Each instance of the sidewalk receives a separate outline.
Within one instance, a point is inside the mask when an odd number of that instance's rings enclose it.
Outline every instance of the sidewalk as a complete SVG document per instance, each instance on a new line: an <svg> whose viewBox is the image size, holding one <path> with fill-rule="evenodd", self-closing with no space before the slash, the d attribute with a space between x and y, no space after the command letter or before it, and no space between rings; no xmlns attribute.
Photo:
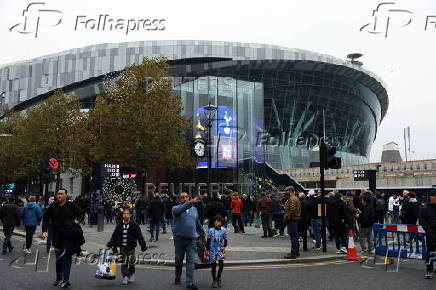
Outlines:
<svg viewBox="0 0 436 290"><path fill-rule="evenodd" d="M261 238L262 230L254 227L245 227L245 234L233 232L233 227L229 225L227 230L228 234L228 242L226 264L254 264L299 263L317 261L321 261L345 258L345 255L335 254L336 250L334 242L327 241L327 252L323 254L322 250L318 250L312 249L313 243L311 238L308 239L308 252L302 251L302 242L300 242L300 257L293 260L283 259L283 255L290 252L290 242L289 237L282 238L278 237L274 238ZM174 246L170 226L167 227L167 234L159 234L159 242L149 242L150 234L147 230L147 225L140 225L142 232L147 242L147 252L152 256L158 256L165 259L165 265L174 265ZM89 253L98 253L100 249L106 248L105 244L109 241L115 226L114 224L104 224L104 232L97 232L97 226L82 225L86 242L81 248ZM38 226L34 238L37 242L41 242L41 227ZM25 237L25 233L23 229L15 229L14 234ZM139 254L139 247L135 251ZM207 234L207 226L205 226L205 231Z"/></svg>

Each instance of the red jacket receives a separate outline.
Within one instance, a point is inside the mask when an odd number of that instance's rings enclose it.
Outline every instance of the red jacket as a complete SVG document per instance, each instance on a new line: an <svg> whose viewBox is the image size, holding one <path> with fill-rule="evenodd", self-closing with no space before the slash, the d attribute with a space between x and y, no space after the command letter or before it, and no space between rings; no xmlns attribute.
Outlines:
<svg viewBox="0 0 436 290"><path fill-rule="evenodd" d="M233 196L232 199L230 207L232 211L232 214L240 214L243 206L243 204L242 200L240 200L238 196Z"/></svg>

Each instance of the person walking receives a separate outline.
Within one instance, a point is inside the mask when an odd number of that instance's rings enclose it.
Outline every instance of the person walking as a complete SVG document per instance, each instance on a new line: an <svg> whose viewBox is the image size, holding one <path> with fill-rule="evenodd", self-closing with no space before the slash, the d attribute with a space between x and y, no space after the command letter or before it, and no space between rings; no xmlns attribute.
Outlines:
<svg viewBox="0 0 436 290"><path fill-rule="evenodd" d="M244 226L241 215L241 210L243 206L243 202L239 199L238 194L237 192L234 192L232 197L232 201L231 202L230 207L232 211L232 224L234 228L234 232L236 233L240 232L245 233L244 228Z"/></svg>
<svg viewBox="0 0 436 290"><path fill-rule="evenodd" d="M429 200L428 204L421 209L420 218L420 222L423 228L426 233L426 244L427 248L426 259L426 279L433 279L433 265L434 257L436 257L436 191L434 190L429 193Z"/></svg>
<svg viewBox="0 0 436 290"><path fill-rule="evenodd" d="M185 192L180 193L180 204L173 207L172 210L173 230L175 253L175 285L181 285L181 277L184 257L186 252L186 288L191 289L199 289L193 282L194 278L194 260L196 253L196 239L197 233L199 234L203 243L205 242L205 232L198 218L197 210L193 205L199 202L200 200L198 196L191 201L189 201L189 195Z"/></svg>
<svg viewBox="0 0 436 290"><path fill-rule="evenodd" d="M26 242L24 251L27 255L31 253L31 249L33 238L36 228L40 224L42 217L42 210L36 202L36 196L30 196L29 201L25 206L21 208L20 212L20 216L22 220L25 227L26 233Z"/></svg>
<svg viewBox="0 0 436 290"><path fill-rule="evenodd" d="M148 217L149 222L150 220L150 231L151 235L150 242L157 241L158 241L160 228L161 218L164 213L164 206L159 195L159 194L156 193L150 203L148 213L147 211ZM156 239L154 239L154 231L156 228Z"/></svg>
<svg viewBox="0 0 436 290"><path fill-rule="evenodd" d="M74 202L67 201L67 189L59 189L56 196L57 200L50 205L44 214L42 228L43 233L42 234L44 239L48 237L47 229L51 222L53 233L52 243L55 249L56 261L56 279L53 286L59 286L63 288L67 288L72 285L69 280L70 276L73 250L70 239L71 237L71 228L73 227L73 223L78 223L78 219L82 216L82 212Z"/></svg>
<svg viewBox="0 0 436 290"><path fill-rule="evenodd" d="M384 197L382 197L380 192L377 191L376 194L375 210L376 220L377 223L384 224L385 208L385 202Z"/></svg>
<svg viewBox="0 0 436 290"><path fill-rule="evenodd" d="M369 252L373 251L372 232L373 225L375 221L375 211L372 205L371 198L372 197L367 193L363 195L361 203L362 203L362 210L360 210L359 217L358 219L360 223L360 229L359 236L361 248L361 253Z"/></svg>
<svg viewBox="0 0 436 290"><path fill-rule="evenodd" d="M342 199L342 195L336 191L331 197L330 201L327 207L328 214L328 220L333 232L337 250L336 254L347 254L347 224L349 223L348 218L347 211L347 207Z"/></svg>
<svg viewBox="0 0 436 290"><path fill-rule="evenodd" d="M285 189L286 191L286 197L288 197L285 207L283 222L287 227L288 233L290 237L291 245L291 252L283 257L286 259L295 259L299 254L299 248L298 223L300 219L301 213L301 206L300 201L295 194L294 187L290 186Z"/></svg>
<svg viewBox="0 0 436 290"><path fill-rule="evenodd" d="M5 203L0 208L0 220L2 221L3 229L4 236L5 236L3 244L2 253L4 255L6 254L6 250L9 249L9 252L12 252L13 248L11 241L11 237L12 237L15 226L20 225L20 218L19 214L20 210L19 207L14 204L14 197L8 197Z"/></svg>
<svg viewBox="0 0 436 290"><path fill-rule="evenodd" d="M261 197L258 201L256 205L256 210L257 216L260 216L262 224L263 234L262 238L272 237L272 232L270 222L272 211L272 205L271 200L266 197L266 193L262 191Z"/></svg>
<svg viewBox="0 0 436 290"><path fill-rule="evenodd" d="M209 229L215 226L213 221L218 214L222 217L224 217L226 213L226 211L225 207L223 203L218 197L217 193L214 193L212 197L208 203L205 210L205 215L209 222L208 223L208 227Z"/></svg>
<svg viewBox="0 0 436 290"><path fill-rule="evenodd" d="M298 225L298 231L300 236L303 240L303 251L308 251L307 242L307 231L311 221L311 203L306 197L304 193L305 192L301 192L300 191L299 196L301 207L301 216Z"/></svg>
<svg viewBox="0 0 436 290"><path fill-rule="evenodd" d="M136 260L135 251L138 242L140 243L142 253L147 250L146 242L141 232L139 225L132 220L132 210L126 207L123 211L123 221L118 224L115 228L110 240L107 245L107 250L112 248L114 253L118 253L117 248L120 248L120 253L124 260L121 266L122 278L122 284L126 285L130 282L135 282L135 264Z"/></svg>
<svg viewBox="0 0 436 290"><path fill-rule="evenodd" d="M279 232L280 237L284 237L284 230L283 219L284 209L279 198L278 198L276 193L273 193L272 196L271 200L272 208L272 219L274 222L274 226Z"/></svg>
<svg viewBox="0 0 436 290"><path fill-rule="evenodd" d="M347 213L349 224L350 230L352 230L353 234L354 240L357 240L356 223L356 216L358 211L357 210L354 206L353 197L350 191L349 190L346 194L346 201L345 201L347 209Z"/></svg>

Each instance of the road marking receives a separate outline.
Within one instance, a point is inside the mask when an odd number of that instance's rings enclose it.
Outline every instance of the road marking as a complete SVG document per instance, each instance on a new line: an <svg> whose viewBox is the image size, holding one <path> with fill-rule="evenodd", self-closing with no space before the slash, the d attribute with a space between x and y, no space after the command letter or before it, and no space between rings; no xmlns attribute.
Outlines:
<svg viewBox="0 0 436 290"><path fill-rule="evenodd" d="M248 270L269 269L290 268L309 267L320 266L324 266L334 264L338 265L343 264L347 264L352 263L355 261L339 260L337 261L330 261L322 262L306 263L284 264L277 264L267 265L269 264L261 265L252 265L230 266L226 266L225 269L234 271L239 270ZM153 270L163 270L174 271L174 267L164 266L142 265L136 265L135 267L137 268ZM203 270L210 271L210 268L205 269L199 269L203 271Z"/></svg>

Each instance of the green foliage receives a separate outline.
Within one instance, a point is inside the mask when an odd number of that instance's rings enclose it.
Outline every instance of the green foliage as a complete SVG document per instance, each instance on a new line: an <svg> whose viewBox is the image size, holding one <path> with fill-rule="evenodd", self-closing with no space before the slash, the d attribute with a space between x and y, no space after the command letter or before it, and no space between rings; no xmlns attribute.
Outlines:
<svg viewBox="0 0 436 290"><path fill-rule="evenodd" d="M115 83L107 87L105 93L97 97L94 109L90 111L89 122L94 138L92 154L96 161L115 163L134 169L138 172L143 172L152 168L164 168L171 169L194 166L194 161L190 154L184 133L189 129L189 121L181 115L183 108L181 104L181 97L173 93L171 81L168 77L168 65L165 59L161 58L153 59L145 58L140 65L133 65L125 69Z"/></svg>

